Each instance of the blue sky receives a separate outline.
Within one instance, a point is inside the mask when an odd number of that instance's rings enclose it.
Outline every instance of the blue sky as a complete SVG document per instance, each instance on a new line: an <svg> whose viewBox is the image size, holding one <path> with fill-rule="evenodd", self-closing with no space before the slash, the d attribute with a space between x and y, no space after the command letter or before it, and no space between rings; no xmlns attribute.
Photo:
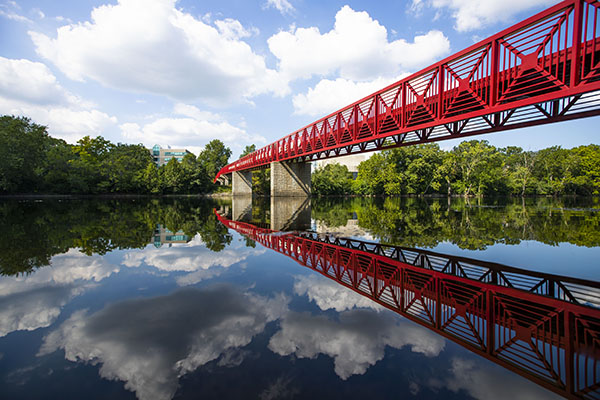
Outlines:
<svg viewBox="0 0 600 400"><path fill-rule="evenodd" d="M197 153L210 139L221 138L237 156L246 144L265 145L355 100L470 45L557 2L545 0L430 0L384 1L235 0L204 1L184 0L78 0L64 1L36 0L14 1L0 0L0 114L25 115L49 127L50 134L72 143L86 135L101 135L113 141L188 148ZM583 120L482 136L496 146L516 145L533 150L553 145L568 147L599 142L595 135L598 118ZM457 142L440 142L442 148L451 148Z"/></svg>

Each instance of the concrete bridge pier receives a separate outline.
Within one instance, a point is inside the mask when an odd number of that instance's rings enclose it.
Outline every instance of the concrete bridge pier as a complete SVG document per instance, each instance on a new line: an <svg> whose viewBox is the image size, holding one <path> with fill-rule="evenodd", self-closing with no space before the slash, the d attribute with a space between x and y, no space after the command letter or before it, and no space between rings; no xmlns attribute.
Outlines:
<svg viewBox="0 0 600 400"><path fill-rule="evenodd" d="M270 165L271 177L270 175L271 193L271 197L306 197L311 195L311 163L272 162Z"/></svg>
<svg viewBox="0 0 600 400"><path fill-rule="evenodd" d="M245 170L243 171L234 171L232 174L232 196L252 196L252 170Z"/></svg>

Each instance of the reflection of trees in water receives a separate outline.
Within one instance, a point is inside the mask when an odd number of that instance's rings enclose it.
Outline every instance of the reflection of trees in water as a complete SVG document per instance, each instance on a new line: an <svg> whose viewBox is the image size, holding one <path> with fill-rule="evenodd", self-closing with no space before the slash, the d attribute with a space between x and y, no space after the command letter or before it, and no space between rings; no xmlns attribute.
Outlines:
<svg viewBox="0 0 600 400"><path fill-rule="evenodd" d="M347 220L357 216L359 226L384 243L420 247L433 247L445 240L466 249L481 249L496 243L517 244L524 240L533 240L552 245L564 242L587 247L600 246L600 199L554 198L523 198L474 199L454 198L450 199L412 198L356 198L347 200L312 199L313 218L332 228L346 225Z"/></svg>
<svg viewBox="0 0 600 400"><path fill-rule="evenodd" d="M9 275L32 272L36 268L50 264L51 256L66 252L70 248L78 248L87 255L96 254L102 255L117 249L143 248L151 241L158 223L173 232L182 231L190 237L199 234L206 247L213 251L221 251L231 242L232 237L224 226L220 224L212 212L213 207L218 206L216 202L204 199L134 199L94 200L52 200L40 202L26 201L27 202L9 201L0 202L0 219L2 223L2 240L0 240L0 274Z"/></svg>

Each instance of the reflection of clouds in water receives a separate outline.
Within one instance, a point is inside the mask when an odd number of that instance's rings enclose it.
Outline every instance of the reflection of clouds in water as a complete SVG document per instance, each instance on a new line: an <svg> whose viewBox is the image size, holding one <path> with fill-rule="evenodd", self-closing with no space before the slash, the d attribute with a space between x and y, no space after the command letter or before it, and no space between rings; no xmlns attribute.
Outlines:
<svg viewBox="0 0 600 400"><path fill-rule="evenodd" d="M300 391L296 386L292 386L292 377L280 376L274 382L270 383L268 387L260 393L259 398L261 400L290 399L292 399L296 397Z"/></svg>
<svg viewBox="0 0 600 400"><path fill-rule="evenodd" d="M306 294L310 300L315 302L321 310L333 309L339 312L352 309L356 307L363 308L369 308L379 311L384 309L383 307L363 296L329 279L314 274L312 275L295 277L294 291L297 295L301 296Z"/></svg>
<svg viewBox="0 0 600 400"><path fill-rule="evenodd" d="M241 292L229 286L217 286L203 289L184 289L162 297L124 301L107 307L99 312L89 315L82 311L75 313L56 330L46 337L39 354L48 354L60 348L65 349L65 356L68 360L101 363L100 374L105 378L125 381L125 387L135 392L140 399L170 399L177 389L178 377L226 354L223 363L234 365L243 355L233 356L231 350L249 344L253 336L263 331L267 322L278 319L287 309L288 300L282 294L272 299Z"/></svg>
<svg viewBox="0 0 600 400"><path fill-rule="evenodd" d="M108 263L102 256L88 256L80 252L76 249L70 249L67 253L55 256L51 260L51 265L37 269L34 273L28 275L4 277L0 278L0 295L6 295L29 290L32 287L37 287L51 285L60 285L71 284L77 281L99 281L119 271L119 267Z"/></svg>
<svg viewBox="0 0 600 400"><path fill-rule="evenodd" d="M1 297L0 298L0 338L14 331L21 330L33 330L51 325L56 319L60 315L61 309L69 300L84 289L69 285L65 286L35 287L30 290Z"/></svg>
<svg viewBox="0 0 600 400"><path fill-rule="evenodd" d="M343 380L355 374L364 374L368 367L383 359L385 347L389 346L398 349L408 345L413 352L421 353L429 357L437 356L444 348L445 342L439 336L405 320L400 320L390 313L378 313L371 310L352 310L339 313L339 320L333 320L323 316L313 316L309 314L290 312L282 320L280 330L271 339L268 346L274 352L283 356L294 354L301 358L313 358L320 354L324 354L334 358L335 371Z"/></svg>
<svg viewBox="0 0 600 400"><path fill-rule="evenodd" d="M248 257L262 254L267 250L242 247L237 248L230 246L220 252L214 252L206 248L198 235L186 244L175 244L171 247L165 248L157 248L149 246L142 250L128 253L124 256L123 264L129 267L140 267L143 263L163 271L174 272L189 272L189 274L175 279L179 285L190 285L220 275L222 268L226 268L243 261Z"/></svg>
<svg viewBox="0 0 600 400"><path fill-rule="evenodd" d="M489 363L484 364L481 360L467 360L459 358L452 359L451 375L445 383L438 380L434 380L430 383L433 388L444 386L455 392L462 390L466 391L473 397L477 399L496 400L506 399L517 400L542 399L559 399L561 397L499 366Z"/></svg>
<svg viewBox="0 0 600 400"><path fill-rule="evenodd" d="M92 282L98 282L119 271L119 267L109 263L100 256L87 256L76 249L70 249L67 253L53 257L51 266L39 268L33 274L22 276L9 276L0 278L0 338L15 330L33 330L51 325L59 315L63 306L72 298L82 293L85 289L93 286Z"/></svg>

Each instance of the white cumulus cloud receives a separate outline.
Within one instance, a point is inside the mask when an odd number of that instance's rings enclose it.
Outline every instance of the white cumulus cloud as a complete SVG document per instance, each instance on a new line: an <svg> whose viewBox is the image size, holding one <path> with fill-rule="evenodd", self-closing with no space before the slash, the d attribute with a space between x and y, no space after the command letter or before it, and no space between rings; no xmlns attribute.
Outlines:
<svg viewBox="0 0 600 400"><path fill-rule="evenodd" d="M54 137L62 138L72 143L86 135L99 135L110 126L114 126L117 122L116 118L94 108L93 104L75 95L62 87L47 66L41 63L23 59L11 59L0 57L0 113L31 117L34 122L48 126L50 134Z"/></svg>
<svg viewBox="0 0 600 400"><path fill-rule="evenodd" d="M235 151L240 152L244 145L255 143L266 143L266 139L259 135L251 135L245 129L233 125L224 119L221 115L201 110L194 106L178 102L173 109L174 116L158 118L141 126L137 123L128 122L120 125L121 132L126 139L133 142L140 142L149 147L155 144L168 145L175 147L184 147L193 152L197 153L210 141L217 138Z"/></svg>
<svg viewBox="0 0 600 400"><path fill-rule="evenodd" d="M379 77L395 77L402 73L427 64L450 52L449 39L440 31L432 30L423 35L415 36L412 42L402 39L389 42L387 29L377 21L372 19L367 12L358 12L345 5L336 14L334 27L329 32L321 33L317 27L300 28L279 32L268 39L269 50L278 58L280 72L288 79L308 78L314 75L323 75L338 74L342 78L362 81L375 79Z"/></svg>
<svg viewBox="0 0 600 400"><path fill-rule="evenodd" d="M559 2L556 0L506 0L502 1L492 0L413 0L412 6L413 10L419 10L426 6L432 7L438 9L449 9L455 21L455 29L462 32L469 31L482 28L493 23L510 21L515 15L522 12L535 7L548 6Z"/></svg>
<svg viewBox="0 0 600 400"><path fill-rule="evenodd" d="M117 4L103 5L93 9L89 21L61 26L53 38L33 30L29 32L38 54L49 60L70 78L81 81L91 79L114 88L164 95L179 99L191 99L196 98L215 103L241 102L250 97L263 93L286 94L289 89L276 71L268 68L263 57L255 53L249 45L240 39L251 34L239 22L232 19L216 21L214 26L176 8L176 0L119 0Z"/></svg>
<svg viewBox="0 0 600 400"><path fill-rule="evenodd" d="M333 80L327 79L323 79L312 88L309 88L306 93L297 94L293 98L294 113L299 115L318 116L324 116L358 100L400 79L405 75L395 78L386 78L380 77L369 81L361 82L357 82L349 79L339 78Z"/></svg>
<svg viewBox="0 0 600 400"><path fill-rule="evenodd" d="M289 14L294 13L295 9L291 3L287 0L267 0L267 2L265 5L266 8L274 8L278 10L281 14Z"/></svg>

